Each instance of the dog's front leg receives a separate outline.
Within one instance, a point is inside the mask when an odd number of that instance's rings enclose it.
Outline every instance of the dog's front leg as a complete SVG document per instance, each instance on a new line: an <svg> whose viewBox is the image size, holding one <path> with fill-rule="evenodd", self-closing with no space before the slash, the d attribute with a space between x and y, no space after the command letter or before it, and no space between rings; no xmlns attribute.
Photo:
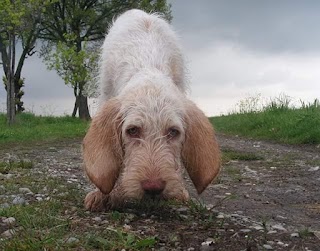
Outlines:
<svg viewBox="0 0 320 251"><path fill-rule="evenodd" d="M102 193L99 189L89 192L86 196L84 201L85 207L87 210L95 212L109 210L121 205L123 201L121 192L122 190L120 186L116 186L110 193L111 194L106 194Z"/></svg>
<svg viewBox="0 0 320 251"><path fill-rule="evenodd" d="M85 207L87 210L94 211L94 212L106 210L108 207L109 195L103 194L99 189L92 191L87 194L84 201Z"/></svg>

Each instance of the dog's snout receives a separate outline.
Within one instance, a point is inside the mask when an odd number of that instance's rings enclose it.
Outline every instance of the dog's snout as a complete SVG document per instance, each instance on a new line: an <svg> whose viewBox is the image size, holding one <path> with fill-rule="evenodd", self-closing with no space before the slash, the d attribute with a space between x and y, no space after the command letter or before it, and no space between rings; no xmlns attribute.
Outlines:
<svg viewBox="0 0 320 251"><path fill-rule="evenodd" d="M166 184L166 182L161 179L157 179L153 180L149 179L150 180L145 180L141 182L142 189L144 190L146 195L154 196L159 195L162 193L165 188Z"/></svg>

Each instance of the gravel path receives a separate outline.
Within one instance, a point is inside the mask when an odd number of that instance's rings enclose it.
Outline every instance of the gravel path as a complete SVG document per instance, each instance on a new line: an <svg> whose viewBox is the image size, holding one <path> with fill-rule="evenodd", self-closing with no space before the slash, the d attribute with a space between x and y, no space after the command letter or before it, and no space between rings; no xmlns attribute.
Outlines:
<svg viewBox="0 0 320 251"><path fill-rule="evenodd" d="M180 248L178 244L174 249L165 249L164 245L161 250L284 250L320 250L320 153L320 146L290 146L234 137L219 134L218 140L223 151L233 151L244 155L256 156L258 160L252 159L231 159L224 164L222 172L217 182L211 185L198 199L203 200L208 207L214 207L210 211L215 213L217 219L225 223L223 230L229 233L218 243L213 243L206 231L201 226L201 234L198 227L185 229L181 228L195 238L188 239ZM27 159L34 163L34 169L46 175L61 178L62 182L73 183L83 190L83 195L92 188L83 173L80 145L81 140L70 140L61 142L32 144L28 146L11 145L9 149L0 149L0 161ZM168 221L166 226L160 216L160 221L142 219L138 218L132 224L133 228L138 228L139 224L158 226L158 235L164 239L172 225ZM236 235L246 239L247 233L256 233L251 236L265 235L264 241L258 245L250 245L243 249L242 242L236 241L232 246L232 239ZM26 193L28 188L21 188L16 200L19 204L19 199L28 200L20 195ZM185 218L189 217L185 208L174 209ZM301 239L302 232L312 233L313 238ZM197 198L189 180L187 182L192 195ZM0 174L0 180L6 178L7 174ZM0 195L5 188L0 186ZM11 205L7 203L0 206L5 207ZM45 199L39 195L37 200ZM174 224L180 224L176 220Z"/></svg>

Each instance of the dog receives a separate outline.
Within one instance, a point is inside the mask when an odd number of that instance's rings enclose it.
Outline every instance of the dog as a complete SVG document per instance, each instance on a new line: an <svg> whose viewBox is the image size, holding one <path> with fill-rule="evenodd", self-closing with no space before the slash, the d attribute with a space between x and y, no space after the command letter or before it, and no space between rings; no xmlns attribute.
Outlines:
<svg viewBox="0 0 320 251"><path fill-rule="evenodd" d="M213 127L202 111L191 101L186 97L187 87L186 68L177 36L168 23L157 14L148 14L140 10L129 10L117 18L110 29L102 47L100 67L100 85L101 89L100 104L83 141L83 155L86 174L97 189L88 193L85 199L85 208L92 211L106 210L116 207L129 200L139 200L146 198L172 199L186 202L190 198L184 183L183 174L186 169L198 193L202 193L218 174L220 169L220 153Z"/></svg>

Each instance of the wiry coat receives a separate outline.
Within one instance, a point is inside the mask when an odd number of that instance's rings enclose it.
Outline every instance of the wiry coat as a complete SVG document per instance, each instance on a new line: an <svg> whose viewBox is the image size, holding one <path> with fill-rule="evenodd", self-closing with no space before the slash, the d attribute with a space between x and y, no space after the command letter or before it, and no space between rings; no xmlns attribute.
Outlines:
<svg viewBox="0 0 320 251"><path fill-rule="evenodd" d="M212 126L205 116L185 95L187 89L184 63L177 37L167 22L156 15L137 10L130 10L121 15L113 24L103 44L101 60L100 77L101 94L99 111L94 118L83 142L83 153L86 172L91 181L97 186L98 190L89 193L85 200L86 208L93 210L99 210L119 205L127 199L142 199L146 194L166 199L188 200L189 196L185 188L182 173L186 169L198 192L201 193L216 176L220 168L220 158L219 151Z"/></svg>

